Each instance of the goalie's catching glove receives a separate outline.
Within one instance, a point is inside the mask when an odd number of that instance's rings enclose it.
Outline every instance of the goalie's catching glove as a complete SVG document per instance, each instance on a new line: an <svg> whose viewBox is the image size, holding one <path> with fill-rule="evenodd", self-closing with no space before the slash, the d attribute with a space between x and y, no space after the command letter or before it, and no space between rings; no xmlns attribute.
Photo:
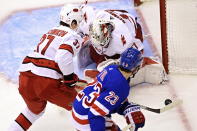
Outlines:
<svg viewBox="0 0 197 131"><path fill-rule="evenodd" d="M127 124L131 124L134 128L133 127L134 131L136 131L139 129L137 128L142 128L144 126L145 122L145 118L142 112L141 113L141 109L139 105L133 104L129 104L125 109L123 113L126 119Z"/></svg>

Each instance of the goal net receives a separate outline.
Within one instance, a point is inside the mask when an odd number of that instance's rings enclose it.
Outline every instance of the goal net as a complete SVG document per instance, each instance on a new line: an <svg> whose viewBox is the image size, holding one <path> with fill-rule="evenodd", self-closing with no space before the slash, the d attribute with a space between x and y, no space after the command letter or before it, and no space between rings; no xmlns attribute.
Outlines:
<svg viewBox="0 0 197 131"><path fill-rule="evenodd" d="M166 70L170 73L187 74L197 74L197 0L134 0L134 2L137 2L138 7L144 18L144 20L147 25L148 29L145 33L150 34L153 40L157 50L161 57Z"/></svg>

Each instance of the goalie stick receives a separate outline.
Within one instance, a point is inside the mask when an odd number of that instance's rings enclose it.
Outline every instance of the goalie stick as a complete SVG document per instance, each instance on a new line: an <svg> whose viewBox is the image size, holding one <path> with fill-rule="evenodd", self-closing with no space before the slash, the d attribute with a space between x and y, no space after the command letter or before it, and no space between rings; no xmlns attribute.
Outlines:
<svg viewBox="0 0 197 131"><path fill-rule="evenodd" d="M120 131L127 131L129 129L131 131L133 131L133 126L130 124L126 126Z"/></svg>

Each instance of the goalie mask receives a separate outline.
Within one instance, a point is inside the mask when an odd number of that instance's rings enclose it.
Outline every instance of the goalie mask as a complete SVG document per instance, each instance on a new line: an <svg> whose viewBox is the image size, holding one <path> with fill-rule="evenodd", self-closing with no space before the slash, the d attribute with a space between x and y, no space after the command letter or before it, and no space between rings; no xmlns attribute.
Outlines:
<svg viewBox="0 0 197 131"><path fill-rule="evenodd" d="M96 47L99 46L106 48L108 45L111 39L111 35L113 30L114 30L114 26L113 22L107 20L101 19L100 19L93 21L93 23L94 24L90 25L90 30L89 28L90 34L90 38L92 42L92 44L96 46Z"/></svg>
<svg viewBox="0 0 197 131"><path fill-rule="evenodd" d="M71 24L75 19L77 23L78 26L79 24L83 19L83 13L81 8L80 5L69 4L65 4L67 5L64 5L64 8L63 6L60 12L60 21L61 21L69 25L70 27L71 25Z"/></svg>
<svg viewBox="0 0 197 131"><path fill-rule="evenodd" d="M134 48L128 48L128 49L124 51L121 55L120 60L120 67L126 71L130 71L129 72L131 71L134 76L140 68L142 64L142 59L143 59L142 55L140 51Z"/></svg>

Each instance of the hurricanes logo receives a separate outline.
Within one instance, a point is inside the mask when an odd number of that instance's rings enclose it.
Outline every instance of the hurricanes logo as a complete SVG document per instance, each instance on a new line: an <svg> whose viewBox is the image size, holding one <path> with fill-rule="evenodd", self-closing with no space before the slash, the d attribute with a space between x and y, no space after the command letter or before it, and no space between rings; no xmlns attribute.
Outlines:
<svg viewBox="0 0 197 131"><path fill-rule="evenodd" d="M126 41L124 35L121 35L121 40L124 46L126 43Z"/></svg>

